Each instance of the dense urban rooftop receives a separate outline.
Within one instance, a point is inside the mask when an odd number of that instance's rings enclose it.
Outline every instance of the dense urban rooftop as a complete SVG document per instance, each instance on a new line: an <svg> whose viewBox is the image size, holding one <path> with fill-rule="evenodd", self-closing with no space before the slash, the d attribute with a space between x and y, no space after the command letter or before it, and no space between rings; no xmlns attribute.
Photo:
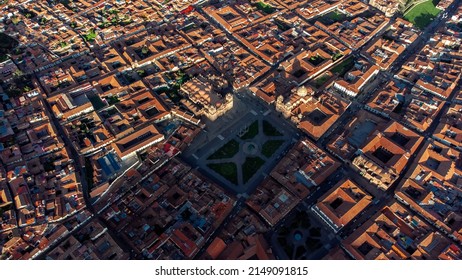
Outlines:
<svg viewBox="0 0 462 280"><path fill-rule="evenodd" d="M462 259L462 97L461 88L462 50L462 9L458 0L424 1L253 0L87 1L4 1L0 0L0 255L0 259L262 259Z"/></svg>

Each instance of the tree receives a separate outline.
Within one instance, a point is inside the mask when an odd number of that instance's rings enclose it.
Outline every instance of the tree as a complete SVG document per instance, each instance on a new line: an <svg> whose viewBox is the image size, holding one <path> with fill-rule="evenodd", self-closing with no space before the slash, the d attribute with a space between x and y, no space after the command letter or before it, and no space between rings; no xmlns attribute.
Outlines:
<svg viewBox="0 0 462 280"><path fill-rule="evenodd" d="M141 49L142 54L147 54L149 50L147 46L145 46L147 45L143 46L142 51Z"/></svg>
<svg viewBox="0 0 462 280"><path fill-rule="evenodd" d="M146 75L145 70L141 69L140 69L136 71L137 73L140 77L144 77Z"/></svg>
<svg viewBox="0 0 462 280"><path fill-rule="evenodd" d="M13 76L15 77L19 77L23 75L23 72L21 70L17 69L17 71L16 69L14 73L13 71Z"/></svg>
<svg viewBox="0 0 462 280"><path fill-rule="evenodd" d="M11 18L13 24L16 25L20 22L20 18L16 16L15 16Z"/></svg>

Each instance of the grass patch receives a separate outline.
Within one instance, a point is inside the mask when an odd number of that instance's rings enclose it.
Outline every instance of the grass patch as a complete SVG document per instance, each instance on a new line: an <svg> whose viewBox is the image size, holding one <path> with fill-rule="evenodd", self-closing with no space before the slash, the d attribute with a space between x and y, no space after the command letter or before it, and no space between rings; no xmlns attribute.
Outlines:
<svg viewBox="0 0 462 280"><path fill-rule="evenodd" d="M309 61L312 65L316 67L317 66L322 63L322 62L326 60L323 57L318 54L315 54L317 55L311 57Z"/></svg>
<svg viewBox="0 0 462 280"><path fill-rule="evenodd" d="M338 22L339 21L341 21L345 19L346 18L345 14L341 13L337 11L333 11L333 12L328 13L326 16L331 19Z"/></svg>
<svg viewBox="0 0 462 280"><path fill-rule="evenodd" d="M269 121L264 120L263 123L263 131L266 136L283 136L283 134L278 131L275 127L268 122Z"/></svg>
<svg viewBox="0 0 462 280"><path fill-rule="evenodd" d="M313 86L316 86L314 87L319 88L327 82L330 78L331 77L327 74L324 74L322 75L313 81Z"/></svg>
<svg viewBox="0 0 462 280"><path fill-rule="evenodd" d="M255 4L257 8L266 14L271 14L275 12L277 10L270 5L262 2L258 2Z"/></svg>
<svg viewBox="0 0 462 280"><path fill-rule="evenodd" d="M109 105L112 105L118 103L120 101L117 96L109 96L111 97L107 97L105 98Z"/></svg>
<svg viewBox="0 0 462 280"><path fill-rule="evenodd" d="M331 72L339 76L342 76L351 69L354 65L354 59L353 57L349 57L335 66L331 69Z"/></svg>
<svg viewBox="0 0 462 280"><path fill-rule="evenodd" d="M317 227L313 227L315 228L310 228L309 233L310 231L310 236L315 237L321 237L321 229Z"/></svg>
<svg viewBox="0 0 462 280"><path fill-rule="evenodd" d="M207 164L208 167L216 172L232 183L237 184L238 183L237 178L237 167L235 163L220 163L216 164Z"/></svg>
<svg viewBox="0 0 462 280"><path fill-rule="evenodd" d="M320 17L319 20L319 21L325 25L329 25L334 23L343 21L345 20L347 16L344 14L337 11L332 11L325 15Z"/></svg>
<svg viewBox="0 0 462 280"><path fill-rule="evenodd" d="M264 160L259 157L247 157L245 161L242 166L243 180L246 184L261 167L265 162Z"/></svg>
<svg viewBox="0 0 462 280"><path fill-rule="evenodd" d="M90 29L88 33L84 35L84 39L87 41L94 41L97 35L94 29Z"/></svg>
<svg viewBox="0 0 462 280"><path fill-rule="evenodd" d="M424 2L415 6L411 9L404 15L404 19L408 20L420 29L423 29L429 25L433 20L441 11L435 7L439 1L437 0L430 0L425 2Z"/></svg>
<svg viewBox="0 0 462 280"><path fill-rule="evenodd" d="M103 108L104 106L105 108L105 103L103 102L99 96L95 95L91 96L88 96L88 98L92 104L95 110L98 110Z"/></svg>
<svg viewBox="0 0 462 280"><path fill-rule="evenodd" d="M254 137L258 135L259 132L258 121L254 121L248 128L248 131L240 137L243 140L253 139Z"/></svg>
<svg viewBox="0 0 462 280"><path fill-rule="evenodd" d="M341 58L342 56L343 58L343 54L339 52L337 52L332 55L332 60L335 61Z"/></svg>
<svg viewBox="0 0 462 280"><path fill-rule="evenodd" d="M262 153L265 157L270 158L278 149L284 142L283 140L269 140L263 144L262 151Z"/></svg>
<svg viewBox="0 0 462 280"><path fill-rule="evenodd" d="M181 29L183 32L187 32L197 27L196 24L192 23L193 24L190 24L186 26Z"/></svg>
<svg viewBox="0 0 462 280"><path fill-rule="evenodd" d="M228 142L219 149L214 153L208 157L208 160L219 159L232 158L233 156L239 152L239 142L233 139Z"/></svg>
<svg viewBox="0 0 462 280"><path fill-rule="evenodd" d="M278 241L281 246L289 258L290 259L292 259L293 253L293 246L290 246L287 242L287 240L285 236L279 236L278 239Z"/></svg>

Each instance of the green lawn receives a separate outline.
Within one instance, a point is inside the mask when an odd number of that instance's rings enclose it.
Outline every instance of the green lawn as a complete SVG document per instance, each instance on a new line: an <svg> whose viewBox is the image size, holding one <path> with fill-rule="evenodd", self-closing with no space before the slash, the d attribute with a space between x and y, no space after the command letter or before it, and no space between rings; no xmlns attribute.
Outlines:
<svg viewBox="0 0 462 280"><path fill-rule="evenodd" d="M420 29L423 29L430 24L433 20L441 11L435 7L439 1L437 0L431 0L424 2L415 6L404 15L404 18L412 23Z"/></svg>
<svg viewBox="0 0 462 280"><path fill-rule="evenodd" d="M326 16L333 20L339 22L337 21L341 21L345 19L346 17L346 15L342 13L335 11L328 13Z"/></svg>
<svg viewBox="0 0 462 280"><path fill-rule="evenodd" d="M259 129L258 125L258 121L254 121L249 127L247 132L240 137L243 140L253 139L257 134L258 136Z"/></svg>
<svg viewBox="0 0 462 280"><path fill-rule="evenodd" d="M117 96L112 96L104 98L106 99L109 105L112 105L119 102L119 100Z"/></svg>
<svg viewBox="0 0 462 280"><path fill-rule="evenodd" d="M210 156L209 155L208 160L218 159L231 158L236 154L239 152L239 142L233 139L228 142Z"/></svg>
<svg viewBox="0 0 462 280"><path fill-rule="evenodd" d="M270 158L278 149L284 142L283 140L269 140L263 144L262 151L262 153L265 157Z"/></svg>
<svg viewBox="0 0 462 280"><path fill-rule="evenodd" d="M331 72L339 76L342 76L351 69L354 65L354 58L352 57L350 57L342 61L331 69Z"/></svg>
<svg viewBox="0 0 462 280"><path fill-rule="evenodd" d="M274 9L271 5L261 2L257 2L256 5L257 9L258 9L262 11L267 14L271 14L271 13L275 12L275 7Z"/></svg>
<svg viewBox="0 0 462 280"><path fill-rule="evenodd" d="M319 21L324 24L329 25L336 22L343 22L346 17L346 15L337 11L333 11L326 14L324 15L319 18Z"/></svg>
<svg viewBox="0 0 462 280"><path fill-rule="evenodd" d="M247 157L245 161L242 166L243 180L246 184L261 167L265 162L264 160L259 157Z"/></svg>
<svg viewBox="0 0 462 280"><path fill-rule="evenodd" d="M95 95L91 96L88 96L88 98L92 104L95 110L97 110L101 109L105 107L105 103L103 102L99 96Z"/></svg>
<svg viewBox="0 0 462 280"><path fill-rule="evenodd" d="M313 81L313 85L317 88L319 88L330 79L330 75L326 74L324 74L322 75Z"/></svg>
<svg viewBox="0 0 462 280"><path fill-rule="evenodd" d="M267 121L265 119L263 122L263 131L266 136L282 136L282 133L281 133L272 125Z"/></svg>
<svg viewBox="0 0 462 280"><path fill-rule="evenodd" d="M316 67L317 66L322 63L322 62L326 60L326 59L319 55L320 54L315 54L317 55L310 57L310 58L309 62L314 66Z"/></svg>
<svg viewBox="0 0 462 280"><path fill-rule="evenodd" d="M84 39L87 41L94 41L97 35L94 29L91 29L85 36L84 34Z"/></svg>
<svg viewBox="0 0 462 280"><path fill-rule="evenodd" d="M235 184L239 183L238 182L237 177L237 167L235 163L220 163L216 164L207 164L208 167L216 172L232 183Z"/></svg>
<svg viewBox="0 0 462 280"><path fill-rule="evenodd" d="M339 52L336 53L332 55L332 60L335 61L341 58L342 56L343 58L343 54Z"/></svg>

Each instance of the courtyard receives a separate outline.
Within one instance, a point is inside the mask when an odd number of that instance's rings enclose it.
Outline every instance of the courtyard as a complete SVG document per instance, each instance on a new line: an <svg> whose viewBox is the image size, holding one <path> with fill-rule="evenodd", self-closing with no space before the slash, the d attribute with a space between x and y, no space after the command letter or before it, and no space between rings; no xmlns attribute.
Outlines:
<svg viewBox="0 0 462 280"><path fill-rule="evenodd" d="M256 119L244 125L237 131L236 135L232 135L228 141L216 150L211 150L209 156L205 159L206 167L210 169L231 183L237 185L244 185L249 182L252 178L260 169L279 149L287 140L281 132L267 121Z"/></svg>
<svg viewBox="0 0 462 280"><path fill-rule="evenodd" d="M220 185L226 189L237 194L251 194L276 165L282 154L288 150L298 137L296 127L288 124L285 119L279 118L277 113L273 112L263 103L246 93L240 96L236 96L233 108L226 114L212 122L206 121L207 126L194 140L191 144L182 154L183 159Z"/></svg>
<svg viewBox="0 0 462 280"><path fill-rule="evenodd" d="M273 245L277 246L276 250L285 255L284 259L304 260L305 259L318 259L328 251L327 248L331 242L329 235L331 234L322 226L318 220L313 218L305 212L297 209L287 222L280 227L275 233L272 239L273 241Z"/></svg>

